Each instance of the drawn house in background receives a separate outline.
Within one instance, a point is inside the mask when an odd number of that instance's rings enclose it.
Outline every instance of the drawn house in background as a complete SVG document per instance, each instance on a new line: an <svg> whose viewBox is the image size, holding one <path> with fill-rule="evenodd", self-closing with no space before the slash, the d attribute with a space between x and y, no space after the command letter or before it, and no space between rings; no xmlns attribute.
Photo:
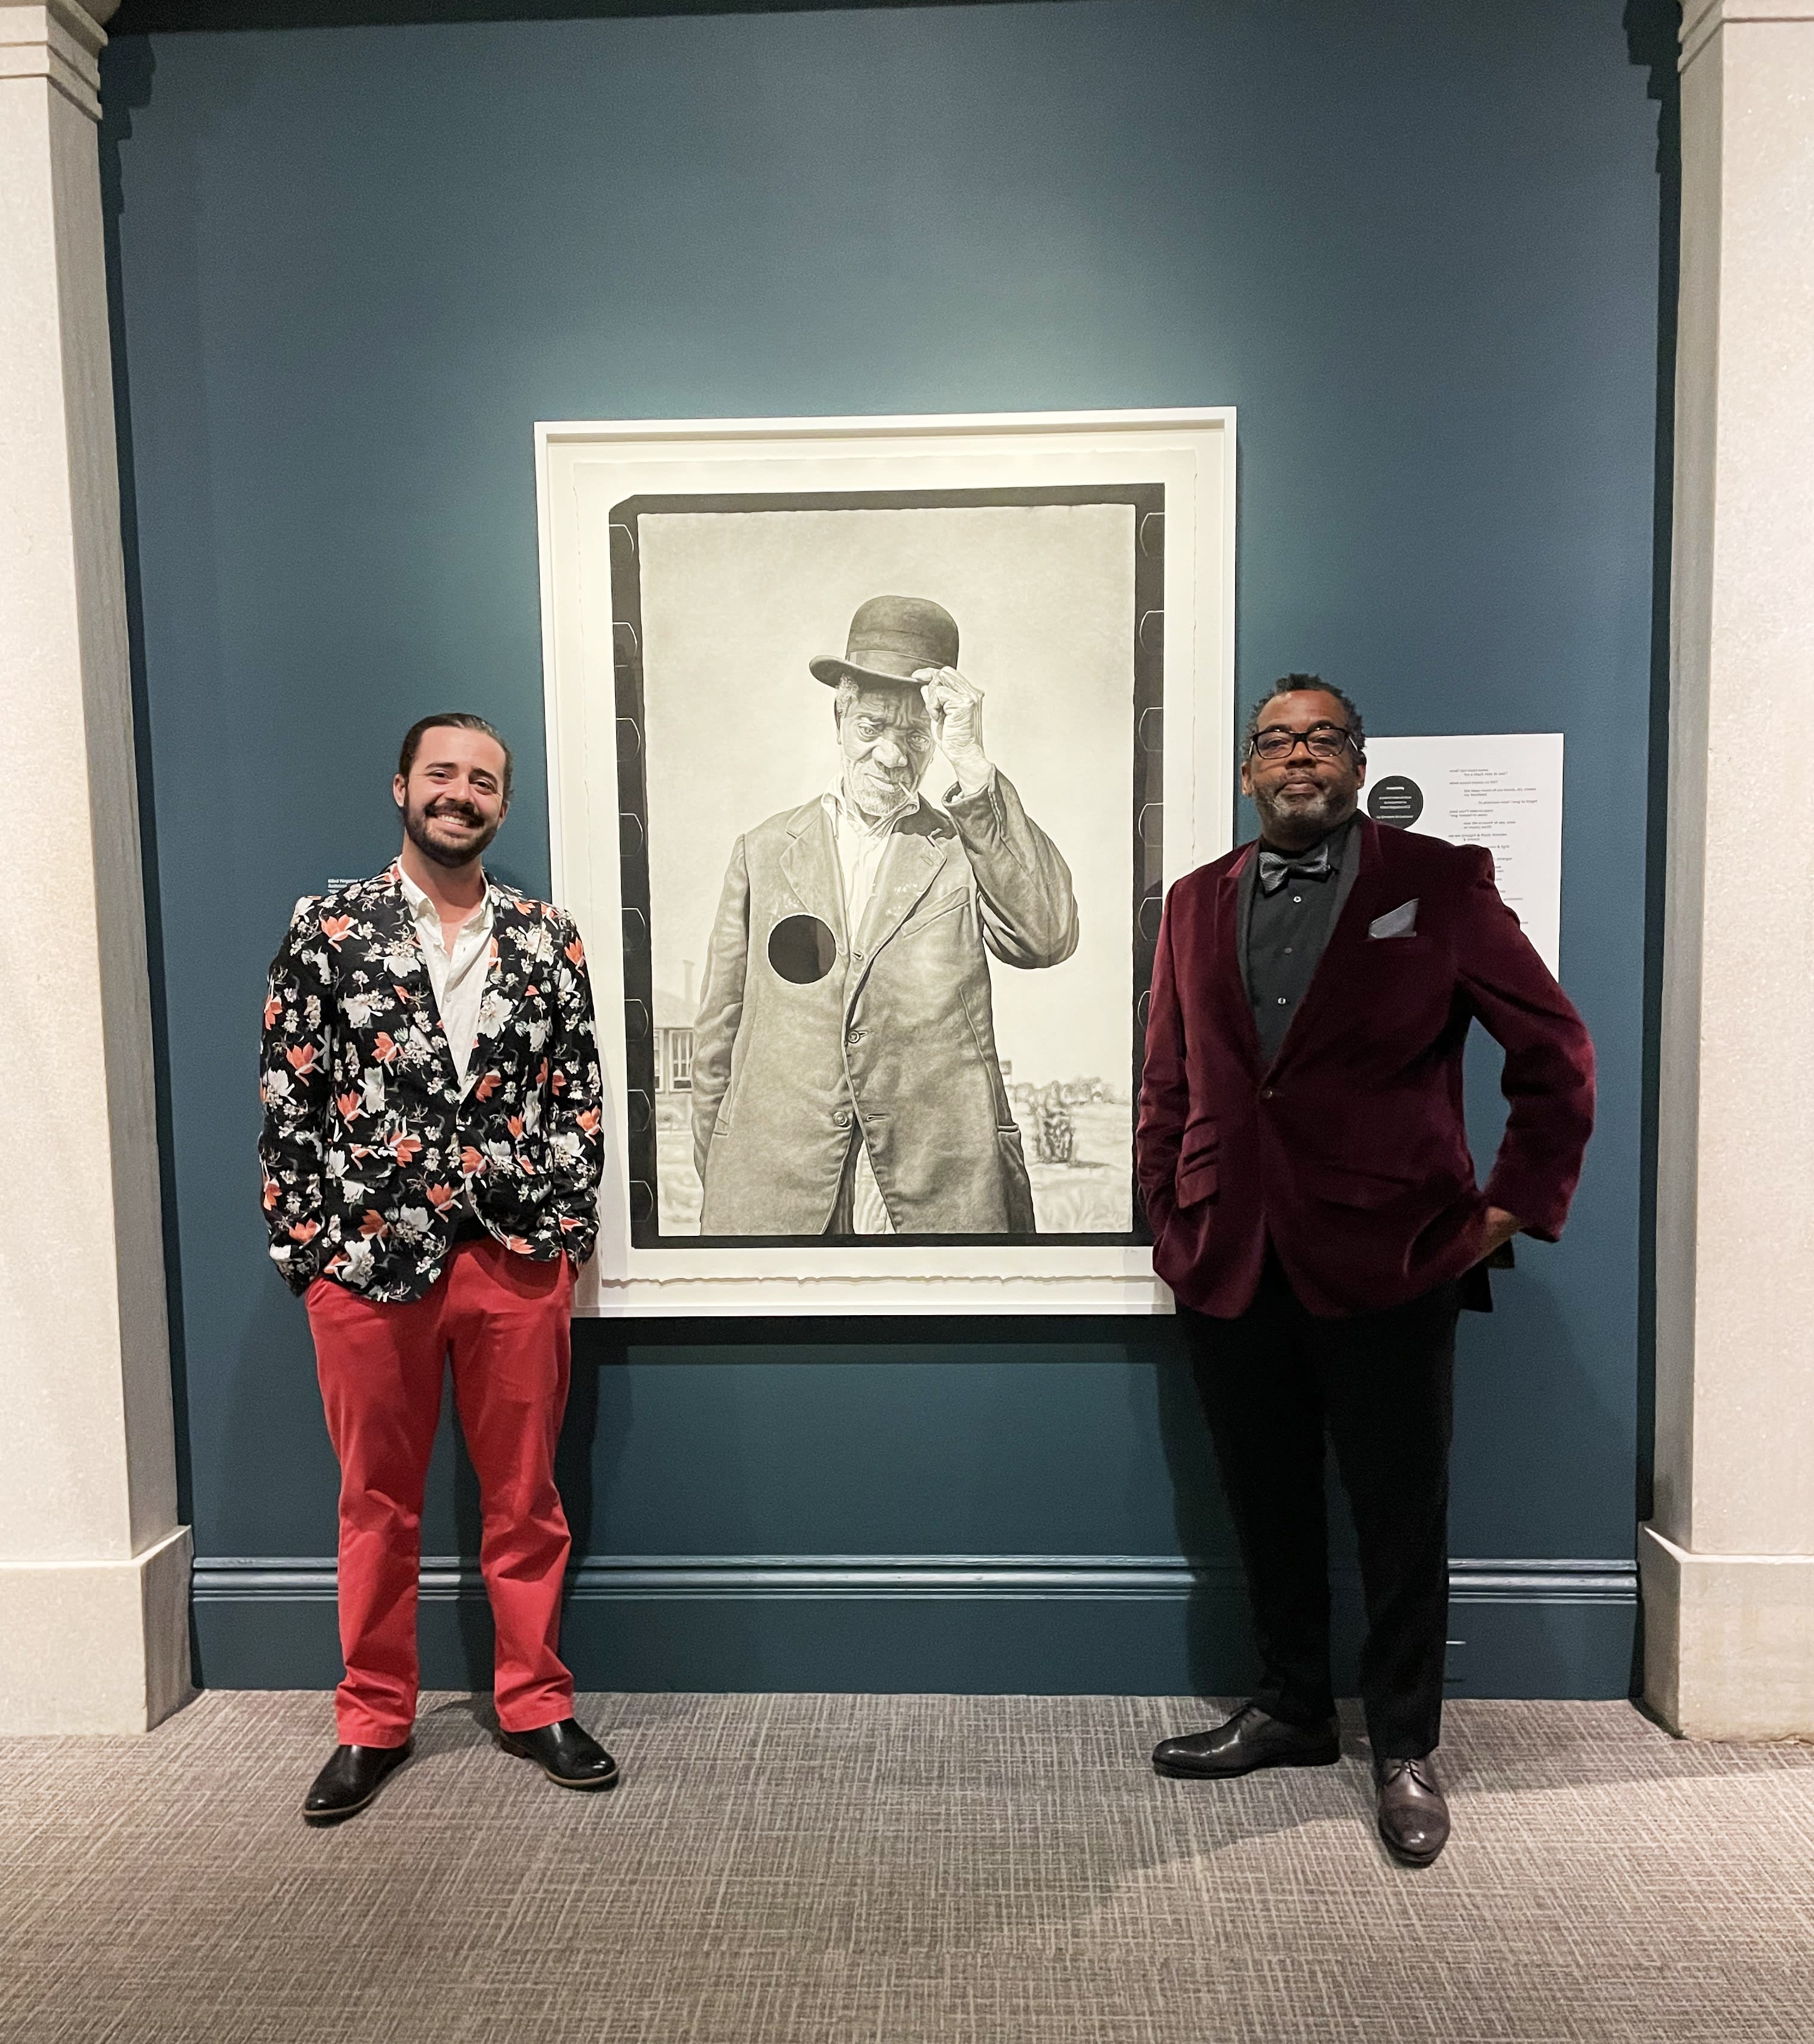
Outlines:
<svg viewBox="0 0 1814 2044"><path fill-rule="evenodd" d="M685 989L682 994L658 986L652 990L655 1042L655 1089L658 1097L690 1092L695 1021L698 1005L694 964L685 962Z"/></svg>

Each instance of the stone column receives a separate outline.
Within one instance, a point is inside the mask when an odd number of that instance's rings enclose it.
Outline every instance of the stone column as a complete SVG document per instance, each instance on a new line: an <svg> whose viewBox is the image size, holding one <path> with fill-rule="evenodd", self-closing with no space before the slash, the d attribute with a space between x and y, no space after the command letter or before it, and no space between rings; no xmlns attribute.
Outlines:
<svg viewBox="0 0 1814 2044"><path fill-rule="evenodd" d="M0 0L0 751L6 763L4 909L0 914L0 1732L141 1731L178 1706L188 1692L188 1531L178 1523L148 996L98 158L99 24L69 0Z"/></svg>
<svg viewBox="0 0 1814 2044"><path fill-rule="evenodd" d="M1677 411L1670 807L1658 1165L1655 1518L1640 1533L1648 1700L1670 1723L1689 1735L1739 1739L1814 1735L1814 0L1687 0L1681 36L1682 222Z"/></svg>

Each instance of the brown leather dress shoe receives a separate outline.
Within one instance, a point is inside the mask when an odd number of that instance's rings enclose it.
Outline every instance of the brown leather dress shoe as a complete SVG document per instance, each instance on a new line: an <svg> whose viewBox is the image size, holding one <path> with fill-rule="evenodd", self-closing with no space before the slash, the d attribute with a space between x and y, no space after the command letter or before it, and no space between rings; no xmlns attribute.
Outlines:
<svg viewBox="0 0 1814 2044"><path fill-rule="evenodd" d="M1232 1778L1270 1767L1334 1765L1340 1758L1339 1727L1333 1719L1324 1725L1302 1727L1274 1719L1250 1702L1221 1724L1207 1731L1167 1739L1157 1745L1151 1757L1155 1770L1168 1775L1208 1778Z"/></svg>
<svg viewBox="0 0 1814 2044"><path fill-rule="evenodd" d="M1382 1839L1393 1855L1405 1865L1427 1867L1439 1857L1450 1835L1451 1824L1447 1804L1428 1758L1386 1760L1377 1770L1378 1786L1378 1827Z"/></svg>

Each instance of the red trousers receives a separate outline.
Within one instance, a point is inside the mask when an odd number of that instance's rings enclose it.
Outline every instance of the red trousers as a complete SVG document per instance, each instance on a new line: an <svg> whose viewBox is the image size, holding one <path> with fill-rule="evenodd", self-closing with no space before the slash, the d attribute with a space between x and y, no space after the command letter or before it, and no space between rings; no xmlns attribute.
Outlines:
<svg viewBox="0 0 1814 2044"><path fill-rule="evenodd" d="M395 1747L410 1736L418 1691L417 1616L421 1516L427 1469L439 1416L444 1365L451 1356L456 1409L482 1496L481 1565L496 1627L495 1701L500 1725L513 1733L536 1729L571 1716L573 1680L557 1654L561 1593L571 1537L554 1479L555 1449L569 1389L572 1277L567 1261L534 1262L489 1240L457 1247L436 1283L421 1299L398 1304L370 1301L325 1278L311 1285L306 1299L329 1435L340 1462L338 1604L345 1678L336 1694L337 1735L343 1743Z"/></svg>

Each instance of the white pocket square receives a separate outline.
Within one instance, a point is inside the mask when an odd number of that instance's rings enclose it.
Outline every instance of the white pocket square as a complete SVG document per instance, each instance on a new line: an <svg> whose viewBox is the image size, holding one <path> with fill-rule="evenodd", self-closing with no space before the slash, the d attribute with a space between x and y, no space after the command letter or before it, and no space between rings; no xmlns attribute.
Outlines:
<svg viewBox="0 0 1814 2044"><path fill-rule="evenodd" d="M1369 939L1390 939L1408 936L1415 934L1416 915L1420 897L1415 897L1374 920L1368 925Z"/></svg>

